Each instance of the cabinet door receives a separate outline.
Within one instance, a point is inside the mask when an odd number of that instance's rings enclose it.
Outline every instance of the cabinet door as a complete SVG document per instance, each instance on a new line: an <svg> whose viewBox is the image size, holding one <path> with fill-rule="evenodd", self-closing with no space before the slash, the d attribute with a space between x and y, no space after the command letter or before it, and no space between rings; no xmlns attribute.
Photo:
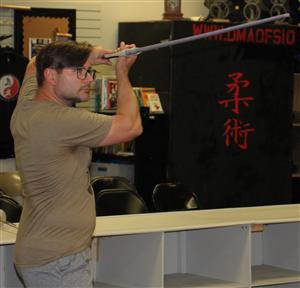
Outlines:
<svg viewBox="0 0 300 288"><path fill-rule="evenodd" d="M296 223L286 223L263 225L263 232L253 233L252 238L252 287L258 287L264 285L269 285L282 284L286 285L298 281L300 286L300 261L299 263L300 249L299 245L300 241L300 222Z"/></svg>
<svg viewBox="0 0 300 288"><path fill-rule="evenodd" d="M292 177L293 195L293 203L300 203L300 126L299 119L295 119L296 122L293 123L292 138L292 157L293 155L292 161L293 167L292 171L293 171ZM298 96L298 100L300 103L300 95ZM298 118L300 113L298 110ZM293 114L297 115L295 112ZM299 76L299 81L300 81L300 77ZM299 89L299 94L300 94L300 90Z"/></svg>
<svg viewBox="0 0 300 288"><path fill-rule="evenodd" d="M164 262L164 275L165 283L164 287L249 287L250 283L250 255L249 226L237 226L222 228L205 229L179 232L165 233Z"/></svg>
<svg viewBox="0 0 300 288"><path fill-rule="evenodd" d="M132 68L130 72L130 78L134 86L141 87L155 87L158 93L167 92L169 91L170 79L170 49L167 48L140 54L138 60ZM136 46L141 47L157 43L168 40L172 37L172 21L148 21L146 22L128 22L119 23L119 41L125 41L128 43L134 43ZM164 99L161 99L164 107L165 102Z"/></svg>
<svg viewBox="0 0 300 288"><path fill-rule="evenodd" d="M138 191L144 199L151 211L153 209L152 198L152 192L156 184L166 182L168 149L168 120L166 115L151 115L147 117L143 117L143 127L144 131L142 135L135 139L135 185Z"/></svg>

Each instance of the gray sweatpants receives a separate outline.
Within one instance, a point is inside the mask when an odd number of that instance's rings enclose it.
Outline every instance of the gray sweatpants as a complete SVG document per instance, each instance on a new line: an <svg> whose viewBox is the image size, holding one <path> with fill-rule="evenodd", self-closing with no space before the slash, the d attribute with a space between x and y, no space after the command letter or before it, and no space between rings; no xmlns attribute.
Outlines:
<svg viewBox="0 0 300 288"><path fill-rule="evenodd" d="M73 255L63 257L59 259L42 266L30 268L26 268L16 267L17 272L23 281L26 288L44 288L48 287L59 288L61 287L66 288L92 288L92 275L90 269L90 248L84 251Z"/></svg>

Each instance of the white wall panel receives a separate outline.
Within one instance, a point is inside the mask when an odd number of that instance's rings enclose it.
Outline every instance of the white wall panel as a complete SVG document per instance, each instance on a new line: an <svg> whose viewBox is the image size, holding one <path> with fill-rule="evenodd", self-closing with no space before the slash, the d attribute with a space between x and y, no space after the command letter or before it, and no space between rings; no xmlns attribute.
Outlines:
<svg viewBox="0 0 300 288"><path fill-rule="evenodd" d="M14 30L13 11L10 9L0 9L0 35L13 35L14 31ZM12 37L5 40L1 41L1 46L13 46L13 37Z"/></svg>
<svg viewBox="0 0 300 288"><path fill-rule="evenodd" d="M164 9L164 0L104 0L84 1L66 0L62 1L54 0L45 1L5 0L1 0L1 4L27 6L38 8L56 8L77 9L76 21L77 29L77 40L81 40L88 41L92 44L100 44L104 47L113 49L117 46L118 22L131 21L161 20ZM207 16L207 10L203 4L203 0L182 0L182 11L184 17L201 16ZM3 31L13 32L13 10L1 9L0 14L1 34L7 34ZM5 26L1 24L8 20L9 25Z"/></svg>

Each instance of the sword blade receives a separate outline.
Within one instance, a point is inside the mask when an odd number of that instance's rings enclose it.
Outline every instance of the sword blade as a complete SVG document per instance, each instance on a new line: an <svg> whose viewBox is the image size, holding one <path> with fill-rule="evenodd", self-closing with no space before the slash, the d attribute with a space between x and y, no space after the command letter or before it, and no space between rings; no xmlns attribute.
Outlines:
<svg viewBox="0 0 300 288"><path fill-rule="evenodd" d="M106 59L114 58L122 56L126 56L137 55L141 53L150 51L181 44L185 43L218 35L236 30L243 29L275 21L277 21L290 16L289 12L284 14L282 14L253 21L240 24L216 30L201 34L168 41L162 43L158 43L142 47L138 47L129 49L122 50L118 52L110 54L106 54L102 57Z"/></svg>

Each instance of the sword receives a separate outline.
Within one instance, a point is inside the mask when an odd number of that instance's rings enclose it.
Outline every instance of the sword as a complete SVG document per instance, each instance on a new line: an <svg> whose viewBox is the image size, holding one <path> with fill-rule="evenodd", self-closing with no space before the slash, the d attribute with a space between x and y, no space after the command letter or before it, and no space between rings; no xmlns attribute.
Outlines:
<svg viewBox="0 0 300 288"><path fill-rule="evenodd" d="M236 30L243 29L259 25L289 17L291 15L288 13L282 14L257 20L220 29L197 35L190 36L174 40L172 40L161 43L154 44L142 47L136 47L119 51L114 53L108 54L103 54L103 58L107 59L114 58L122 56L128 56L141 54L141 53L150 51L181 44L197 40L230 32Z"/></svg>

